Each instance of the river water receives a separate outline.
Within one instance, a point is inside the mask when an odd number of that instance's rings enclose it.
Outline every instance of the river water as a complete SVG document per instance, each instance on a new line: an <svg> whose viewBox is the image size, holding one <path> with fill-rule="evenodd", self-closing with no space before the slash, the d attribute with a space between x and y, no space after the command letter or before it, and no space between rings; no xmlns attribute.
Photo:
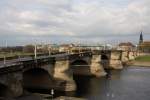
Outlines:
<svg viewBox="0 0 150 100"><path fill-rule="evenodd" d="M108 79L108 77L103 77L99 78L93 77L79 76L75 76L75 80L76 80L78 86L78 90L74 93L72 93L72 96L81 97L88 98L86 99L93 100L150 100L150 68L142 67L127 67L122 70L115 70L111 71L111 75ZM70 95L68 94L66 93L66 95Z"/></svg>
<svg viewBox="0 0 150 100"><path fill-rule="evenodd" d="M112 70L110 74L110 77L100 77L100 78L85 76L74 76L74 80L76 81L77 85L77 91L73 92L61 92L55 91L55 97L64 95L65 96L69 96L80 97L85 98L89 100L150 100L150 68L146 67L126 67L122 70ZM50 94L50 91L49 92Z"/></svg>

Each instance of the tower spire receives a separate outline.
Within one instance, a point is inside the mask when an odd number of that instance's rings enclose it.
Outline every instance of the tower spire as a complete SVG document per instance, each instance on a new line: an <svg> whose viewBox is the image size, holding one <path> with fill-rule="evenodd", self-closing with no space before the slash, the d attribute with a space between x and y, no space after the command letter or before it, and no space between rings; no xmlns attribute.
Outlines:
<svg viewBox="0 0 150 100"><path fill-rule="evenodd" d="M141 31L139 42L139 44L143 43L143 32Z"/></svg>

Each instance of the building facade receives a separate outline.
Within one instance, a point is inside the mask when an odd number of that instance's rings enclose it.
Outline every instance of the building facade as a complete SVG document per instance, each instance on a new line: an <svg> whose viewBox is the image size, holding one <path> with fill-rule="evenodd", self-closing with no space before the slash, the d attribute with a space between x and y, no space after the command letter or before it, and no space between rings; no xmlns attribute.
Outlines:
<svg viewBox="0 0 150 100"><path fill-rule="evenodd" d="M143 38L143 33L141 32L139 41L138 50L140 53L150 53L150 41L144 41Z"/></svg>
<svg viewBox="0 0 150 100"><path fill-rule="evenodd" d="M131 42L123 42L125 43L121 43L119 44L117 49L119 50L128 51L132 51L136 50L135 44L134 46Z"/></svg>

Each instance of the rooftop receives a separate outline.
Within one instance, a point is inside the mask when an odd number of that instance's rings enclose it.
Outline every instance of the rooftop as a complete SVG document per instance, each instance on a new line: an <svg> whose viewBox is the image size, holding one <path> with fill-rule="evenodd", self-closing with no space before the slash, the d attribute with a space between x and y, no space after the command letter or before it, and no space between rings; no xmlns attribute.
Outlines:
<svg viewBox="0 0 150 100"><path fill-rule="evenodd" d="M120 43L119 46L130 46L134 47L134 45L130 42L122 42L124 43Z"/></svg>

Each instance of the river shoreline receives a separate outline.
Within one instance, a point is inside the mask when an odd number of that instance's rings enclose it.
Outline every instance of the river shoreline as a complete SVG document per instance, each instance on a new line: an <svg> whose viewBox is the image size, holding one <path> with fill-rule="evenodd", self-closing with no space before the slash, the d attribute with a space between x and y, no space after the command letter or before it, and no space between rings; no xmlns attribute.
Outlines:
<svg viewBox="0 0 150 100"><path fill-rule="evenodd" d="M126 63L127 66L137 66L146 67L150 67L150 62L146 61L137 61L133 60Z"/></svg>
<svg viewBox="0 0 150 100"><path fill-rule="evenodd" d="M88 100L84 98L75 97L61 96L51 99L53 98L50 96L46 96L46 95L45 93L42 97L41 94L29 94L31 95L26 95L19 97L15 98L11 98L7 97L9 98L5 97L0 97L0 100ZM44 95L45 95L45 96L44 97Z"/></svg>

